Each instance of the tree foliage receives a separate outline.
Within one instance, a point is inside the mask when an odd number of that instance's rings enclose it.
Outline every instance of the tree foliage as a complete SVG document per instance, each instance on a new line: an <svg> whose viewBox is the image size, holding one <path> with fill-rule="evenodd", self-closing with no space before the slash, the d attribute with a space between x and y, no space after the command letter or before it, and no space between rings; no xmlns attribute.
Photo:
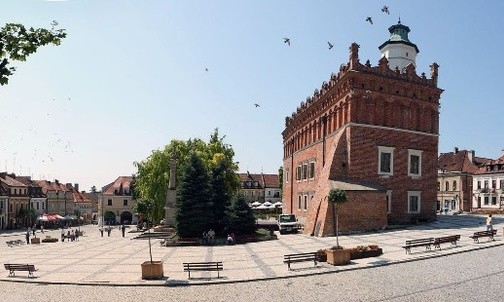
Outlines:
<svg viewBox="0 0 504 302"><path fill-rule="evenodd" d="M4 85L8 84L8 80L15 70L15 67L9 67L10 60L17 61L25 61L28 56L36 52L38 48L49 44L60 45L62 39L66 37L65 29L57 29L58 23L55 21L52 21L50 30L41 28L35 29L31 27L27 29L24 25L20 24L10 23L5 24L0 30L0 85Z"/></svg>
<svg viewBox="0 0 504 302"><path fill-rule="evenodd" d="M240 183L236 173L238 169L238 164L233 162L234 152L231 146L224 142L224 136L220 137L217 128L211 135L208 143L198 138L185 141L181 140L173 140L161 150L154 150L148 158L140 162L134 163L137 168L137 173L135 179L135 199L141 199L152 200L155 204L155 210L157 219L154 221L159 221L164 215L164 207L166 200L167 190L169 178L170 160L173 152L175 152L177 160L177 169L176 173L177 185L177 189L181 184L181 180L183 173L183 167L185 167L192 153L196 154L202 160L205 167L208 171L220 166L224 171L223 175L224 185L229 196L233 195L240 187Z"/></svg>
<svg viewBox="0 0 504 302"><path fill-rule="evenodd" d="M202 159L193 152L190 156L189 161L185 164L180 186L177 192L176 209L177 207L175 218L178 235L183 238L194 237L198 237L204 231L208 230L214 222L213 207L213 203L211 200L210 181L208 173Z"/></svg>
<svg viewBox="0 0 504 302"><path fill-rule="evenodd" d="M347 197L345 191L344 191L340 189L331 189L329 193L328 198L329 202L334 203L337 205L339 205L347 201Z"/></svg>
<svg viewBox="0 0 504 302"><path fill-rule="evenodd" d="M249 235L255 233L255 218L252 210L247 203L245 197L241 194L237 194L233 199L229 214L230 218L230 223L228 229L230 231L240 235Z"/></svg>
<svg viewBox="0 0 504 302"><path fill-rule="evenodd" d="M218 165L211 170L210 178L211 194L211 200L213 204L212 210L213 214L214 221L211 226L214 231L218 234L223 233L229 221L228 215L228 211L227 211L230 206L230 195L226 186L226 165L222 160Z"/></svg>

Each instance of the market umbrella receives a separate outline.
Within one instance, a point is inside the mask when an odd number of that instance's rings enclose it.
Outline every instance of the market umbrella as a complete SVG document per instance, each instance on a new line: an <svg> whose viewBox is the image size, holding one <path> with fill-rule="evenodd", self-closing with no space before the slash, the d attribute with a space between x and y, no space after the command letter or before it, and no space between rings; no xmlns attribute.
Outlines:
<svg viewBox="0 0 504 302"><path fill-rule="evenodd" d="M66 219L62 216L58 214L55 214L51 216L53 217L57 220L62 220Z"/></svg>
<svg viewBox="0 0 504 302"><path fill-rule="evenodd" d="M264 206L269 207L272 205L271 202L267 201L263 203Z"/></svg>
<svg viewBox="0 0 504 302"><path fill-rule="evenodd" d="M251 203L252 207L257 207L261 205L261 203L257 201L253 202L252 205Z"/></svg>

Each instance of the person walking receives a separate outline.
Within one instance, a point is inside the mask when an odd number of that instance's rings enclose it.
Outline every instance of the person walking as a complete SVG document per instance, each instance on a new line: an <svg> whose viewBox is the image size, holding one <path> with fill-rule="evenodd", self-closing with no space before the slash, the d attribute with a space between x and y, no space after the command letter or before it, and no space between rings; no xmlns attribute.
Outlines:
<svg viewBox="0 0 504 302"><path fill-rule="evenodd" d="M122 233L122 237L125 237L125 230L126 228L124 224L122 224L121 229Z"/></svg>
<svg viewBox="0 0 504 302"><path fill-rule="evenodd" d="M103 231L103 227L102 225L99 229L100 233L101 233L101 237L103 237L104 229Z"/></svg>
<svg viewBox="0 0 504 302"><path fill-rule="evenodd" d="M28 227L26 234L26 240L27 244L29 244L30 234L30 228Z"/></svg>
<svg viewBox="0 0 504 302"><path fill-rule="evenodd" d="M486 223L487 231L492 231L493 229L493 221L492 214L489 214L486 220Z"/></svg>

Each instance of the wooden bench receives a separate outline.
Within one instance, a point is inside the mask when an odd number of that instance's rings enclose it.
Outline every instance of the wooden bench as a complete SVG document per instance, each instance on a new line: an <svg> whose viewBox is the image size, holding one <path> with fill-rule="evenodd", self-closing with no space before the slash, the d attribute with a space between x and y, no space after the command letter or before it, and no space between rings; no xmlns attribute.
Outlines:
<svg viewBox="0 0 504 302"><path fill-rule="evenodd" d="M24 244L24 241L19 239L18 240L14 240L6 241L7 246L10 247L16 246Z"/></svg>
<svg viewBox="0 0 504 302"><path fill-rule="evenodd" d="M405 244L406 245L402 247L406 250L406 254L411 253L411 248L414 247L425 246L426 250L431 250L431 246L432 246L434 242L434 238L422 238L424 239L407 240Z"/></svg>
<svg viewBox="0 0 504 302"><path fill-rule="evenodd" d="M468 237L473 239L475 243L479 243L479 238L484 237L489 237L493 242L494 240L494 235L496 235L497 231L498 230L490 230L488 231L484 231L474 232L473 236Z"/></svg>
<svg viewBox="0 0 504 302"><path fill-rule="evenodd" d="M28 264L4 264L5 269L9 271L9 277L11 277L15 276L15 271L28 271L28 277L34 277L33 272L37 270L34 265Z"/></svg>
<svg viewBox="0 0 504 302"><path fill-rule="evenodd" d="M217 271L218 278L220 278L219 271L223 271L223 263L219 261L220 262L201 262L187 263L183 263L185 273L186 272L188 272L188 276L190 280L191 278L191 271Z"/></svg>
<svg viewBox="0 0 504 302"><path fill-rule="evenodd" d="M302 262L309 261L313 261L315 266L317 265L317 261L318 257L317 256L317 252L307 252L309 253L304 253L290 254L284 255L284 261L282 261L288 265L288 270L291 270L291 263Z"/></svg>
<svg viewBox="0 0 504 302"><path fill-rule="evenodd" d="M460 240L461 235L452 235L450 236L438 237L434 239L434 243L433 244L435 248L437 248L441 249L440 245L443 243L451 243L451 245L457 246L457 241Z"/></svg>

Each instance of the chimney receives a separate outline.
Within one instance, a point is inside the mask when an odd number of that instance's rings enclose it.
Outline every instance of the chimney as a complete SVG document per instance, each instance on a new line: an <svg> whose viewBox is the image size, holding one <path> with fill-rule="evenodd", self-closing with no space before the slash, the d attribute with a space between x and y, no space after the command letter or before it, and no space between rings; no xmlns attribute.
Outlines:
<svg viewBox="0 0 504 302"><path fill-rule="evenodd" d="M79 192L79 185L80 184L76 183L74 185L75 190L78 192Z"/></svg>
<svg viewBox="0 0 504 302"><path fill-rule="evenodd" d="M68 190L71 190L72 188L72 184L70 183L66 183L65 185Z"/></svg>
<svg viewBox="0 0 504 302"><path fill-rule="evenodd" d="M59 181L60 180L56 179L54 181L56 185L59 185Z"/></svg>
<svg viewBox="0 0 504 302"><path fill-rule="evenodd" d="M473 163L474 163L475 153L475 151L474 150L470 150L468 153L468 157L470 162Z"/></svg>
<svg viewBox="0 0 504 302"><path fill-rule="evenodd" d="M455 147L454 149L454 153L457 154L459 150L458 147Z"/></svg>

